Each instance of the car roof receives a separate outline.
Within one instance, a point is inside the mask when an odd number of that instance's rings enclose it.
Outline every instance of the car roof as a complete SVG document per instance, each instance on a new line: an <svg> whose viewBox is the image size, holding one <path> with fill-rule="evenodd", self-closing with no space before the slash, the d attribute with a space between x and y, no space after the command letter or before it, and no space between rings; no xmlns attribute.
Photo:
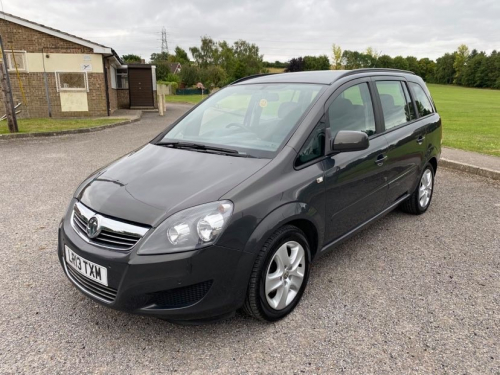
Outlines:
<svg viewBox="0 0 500 375"><path fill-rule="evenodd" d="M329 85L342 78L348 76L361 74L366 75L374 74L395 75L405 75L409 74L414 75L415 73L409 71L393 69L371 68L366 69L344 70L303 71L301 72L296 72L269 74L263 74L246 77L232 83L232 85L266 83L304 83Z"/></svg>

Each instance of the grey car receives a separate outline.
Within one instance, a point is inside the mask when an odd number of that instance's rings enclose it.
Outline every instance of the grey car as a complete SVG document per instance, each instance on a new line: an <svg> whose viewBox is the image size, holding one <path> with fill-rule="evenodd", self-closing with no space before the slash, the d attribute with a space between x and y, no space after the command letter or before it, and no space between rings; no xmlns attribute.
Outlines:
<svg viewBox="0 0 500 375"><path fill-rule="evenodd" d="M241 309L255 318L268 321L280 320L297 306L307 285L311 263L372 222L397 207L416 215L424 213L431 203L435 175L441 151L441 119L423 80L411 72L383 69L364 69L349 71L322 71L253 76L235 82L212 95L188 112L150 142L92 174L79 186L60 225L58 253L62 268L71 282L88 297L109 307L134 313L157 316L172 321L197 322L223 318Z"/></svg>

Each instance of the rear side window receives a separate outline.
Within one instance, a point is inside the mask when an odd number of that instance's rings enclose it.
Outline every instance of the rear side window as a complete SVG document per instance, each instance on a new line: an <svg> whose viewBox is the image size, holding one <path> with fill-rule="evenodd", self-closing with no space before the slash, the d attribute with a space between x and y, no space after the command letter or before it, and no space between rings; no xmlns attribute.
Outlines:
<svg viewBox="0 0 500 375"><path fill-rule="evenodd" d="M332 134L334 135L341 130L362 131L369 135L375 134L375 124L373 107L369 89L367 83L363 83L348 88L344 91L333 101L328 110L329 122Z"/></svg>
<svg viewBox="0 0 500 375"><path fill-rule="evenodd" d="M426 94L420 85L416 83L408 82L415 95L415 99L417 107L418 112L421 117L428 115L434 112L433 108Z"/></svg>
<svg viewBox="0 0 500 375"><path fill-rule="evenodd" d="M400 81L376 81L376 87L380 97L385 124L385 129L387 130L403 124L411 120L411 113L410 106L404 92Z"/></svg>

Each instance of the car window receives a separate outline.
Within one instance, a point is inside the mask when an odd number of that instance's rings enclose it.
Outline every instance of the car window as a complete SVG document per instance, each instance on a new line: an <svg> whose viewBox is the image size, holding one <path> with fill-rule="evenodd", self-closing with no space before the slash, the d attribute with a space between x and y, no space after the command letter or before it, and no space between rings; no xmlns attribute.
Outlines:
<svg viewBox="0 0 500 375"><path fill-rule="evenodd" d="M348 88L339 95L330 105L328 111L329 123L333 137L339 130L363 131L370 136L376 132L373 106L369 89L367 83L363 83Z"/></svg>
<svg viewBox="0 0 500 375"><path fill-rule="evenodd" d="M405 83L401 82L403 89L405 97L405 103L406 101L405 108L405 112L407 120L410 121L416 119L416 116L414 107L407 87Z"/></svg>
<svg viewBox="0 0 500 375"><path fill-rule="evenodd" d="M300 166L323 156L325 151L325 123L322 121L317 125L308 138L301 150L298 157L296 162L296 166Z"/></svg>
<svg viewBox="0 0 500 375"><path fill-rule="evenodd" d="M257 157L273 157L279 148L293 130L304 113L308 110L319 93L324 90L324 86L313 84L296 84L280 83L278 84L254 84L230 86L210 96L202 103L172 128L164 137L163 141L184 141L230 148Z"/></svg>
<svg viewBox="0 0 500 375"><path fill-rule="evenodd" d="M434 112L434 111L429 99L420 85L416 83L410 82L410 87L412 88L413 92L415 95L415 100L420 117L428 115Z"/></svg>
<svg viewBox="0 0 500 375"><path fill-rule="evenodd" d="M402 86L400 81L376 81L376 85L379 95L382 107L386 130L393 128L410 121L411 115L409 111L407 99L405 97Z"/></svg>

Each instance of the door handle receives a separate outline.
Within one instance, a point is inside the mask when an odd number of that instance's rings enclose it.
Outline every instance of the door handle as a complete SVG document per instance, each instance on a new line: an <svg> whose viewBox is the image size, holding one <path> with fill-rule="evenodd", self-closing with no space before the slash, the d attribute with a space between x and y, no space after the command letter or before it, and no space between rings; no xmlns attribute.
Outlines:
<svg viewBox="0 0 500 375"><path fill-rule="evenodd" d="M375 161L375 163L379 166L383 165L384 161L387 159L387 155L380 154Z"/></svg>
<svg viewBox="0 0 500 375"><path fill-rule="evenodd" d="M416 141L417 143L421 145L425 139L425 136L422 136L422 135L418 137Z"/></svg>

